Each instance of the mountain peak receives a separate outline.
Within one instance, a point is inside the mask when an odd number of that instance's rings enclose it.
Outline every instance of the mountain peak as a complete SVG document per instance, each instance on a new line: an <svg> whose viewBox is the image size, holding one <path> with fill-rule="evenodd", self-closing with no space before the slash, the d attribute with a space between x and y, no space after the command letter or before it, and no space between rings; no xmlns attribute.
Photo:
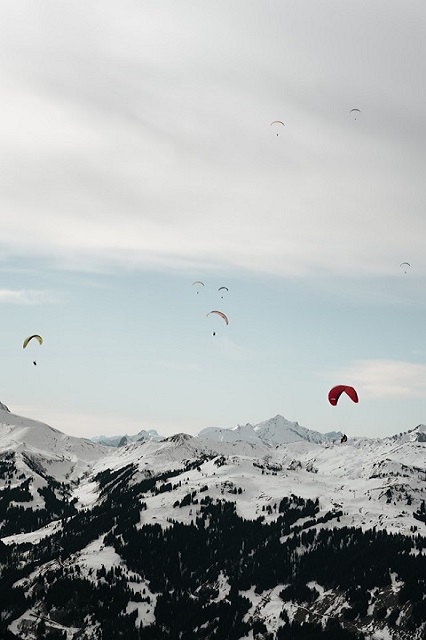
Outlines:
<svg viewBox="0 0 426 640"><path fill-rule="evenodd" d="M408 441L413 442L426 442L426 425L420 424L414 428L405 432L393 436L393 440L399 440L404 442Z"/></svg>
<svg viewBox="0 0 426 640"><path fill-rule="evenodd" d="M239 425L233 429L219 428L207 428L200 431L198 435L212 440L227 442L231 442L241 440L253 443L266 444L270 446L274 446L281 444L302 441L318 443L326 442L330 441L330 437L317 431L314 431L301 426L298 422L293 422L288 420L278 413L276 416L270 419L259 423L255 425L248 423L244 425Z"/></svg>
<svg viewBox="0 0 426 640"><path fill-rule="evenodd" d="M268 420L256 424L253 428L262 441L266 441L270 444L274 445L300 441L304 441L319 443L330 440L327 436L316 431L303 427L297 422L288 420L278 413L276 416Z"/></svg>
<svg viewBox="0 0 426 640"><path fill-rule="evenodd" d="M193 438L194 437L190 435L185 433L178 433L166 438L165 439L166 442L172 442L178 444L182 444L187 442Z"/></svg>

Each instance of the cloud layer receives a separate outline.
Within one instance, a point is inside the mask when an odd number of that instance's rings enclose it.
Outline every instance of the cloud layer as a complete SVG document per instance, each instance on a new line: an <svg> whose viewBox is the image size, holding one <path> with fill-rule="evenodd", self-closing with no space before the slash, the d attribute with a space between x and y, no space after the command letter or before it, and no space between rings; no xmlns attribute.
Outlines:
<svg viewBox="0 0 426 640"><path fill-rule="evenodd" d="M364 397L377 399L394 398L426 398L426 365L417 363L385 359L361 360L354 363L350 366L337 373L337 378L343 380L359 389Z"/></svg>
<svg viewBox="0 0 426 640"><path fill-rule="evenodd" d="M256 2L214 3L137 3L93 2L65 7L46 0L36 5L26 1L1 4L0 39L3 117L0 123L2 202L8 213L0 239L3 255L47 257L59 265L90 269L97 266L188 267L218 264L282 275L322 273L391 273L403 258L412 260L420 272L426 271L423 173L426 152L421 140L426 131L425 115L417 106L426 102L422 61L426 55L422 26L426 24L425 6L415 1L402 16L397 2L369 6L369 21L365 21L365 2L344 12L335 2L307 2L287 7L273 0L261 13ZM278 137L269 125L276 117L285 121L285 130ZM355 106L362 109L356 121L348 111Z"/></svg>

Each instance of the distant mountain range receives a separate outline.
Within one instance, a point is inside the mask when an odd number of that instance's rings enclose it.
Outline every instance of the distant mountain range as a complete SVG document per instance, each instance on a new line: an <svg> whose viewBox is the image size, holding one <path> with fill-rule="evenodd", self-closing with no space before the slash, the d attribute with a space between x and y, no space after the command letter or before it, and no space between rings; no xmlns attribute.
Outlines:
<svg viewBox="0 0 426 640"><path fill-rule="evenodd" d="M228 442L244 441L253 443L275 445L305 440L309 442L323 443L341 438L343 434L339 432L332 432L324 434L302 427L296 422L290 422L280 415L276 415L275 417L253 426L249 423L232 428L218 428L210 427L204 429L197 434L200 437L215 441ZM138 434L130 436L126 435L107 436L103 435L93 437L91 440L100 444L117 447L124 446L133 442L149 440L160 440L165 438L155 430L141 430Z"/></svg>
<svg viewBox="0 0 426 640"><path fill-rule="evenodd" d="M135 435L121 435L111 436L101 435L92 437L91 440L99 444L112 447L120 447L125 446L133 442L142 442L146 440L162 440L163 436L159 435L156 430L142 430Z"/></svg>
<svg viewBox="0 0 426 640"><path fill-rule="evenodd" d="M351 438L341 444L341 433L321 434L278 416L253 426L249 424L232 429L206 428L194 436L182 433L163 438L154 430L142 430L135 436L97 437L96 441L68 436L45 424L13 414L2 404L0 410L0 638L87 640L124 637L132 640L214 638L242 640L379 638L424 640L426 629L426 426L420 425L407 432L383 439Z"/></svg>

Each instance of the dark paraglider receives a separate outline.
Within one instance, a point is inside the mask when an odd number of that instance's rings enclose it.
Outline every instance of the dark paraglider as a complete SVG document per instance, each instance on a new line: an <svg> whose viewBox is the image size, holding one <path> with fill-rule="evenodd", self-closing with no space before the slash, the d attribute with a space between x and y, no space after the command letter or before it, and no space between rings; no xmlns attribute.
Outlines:
<svg viewBox="0 0 426 640"><path fill-rule="evenodd" d="M277 120L270 122L270 126L274 126L274 129L276 125L278 125L285 126L284 122ZM279 135L278 130L276 134L277 136Z"/></svg>
<svg viewBox="0 0 426 640"><path fill-rule="evenodd" d="M198 280L193 282L193 286L196 285L197 285L197 295L199 292L199 287L203 287L205 286L203 282Z"/></svg>

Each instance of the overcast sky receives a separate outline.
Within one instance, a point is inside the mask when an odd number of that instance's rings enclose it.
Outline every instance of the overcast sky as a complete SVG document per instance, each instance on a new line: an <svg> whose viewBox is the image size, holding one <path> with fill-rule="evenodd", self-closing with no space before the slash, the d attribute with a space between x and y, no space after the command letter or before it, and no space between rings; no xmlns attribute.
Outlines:
<svg viewBox="0 0 426 640"><path fill-rule="evenodd" d="M333 0L177 0L77 2L6 0L0 4L0 191L1 213L0 253L1 375L0 399L14 412L45 421L69 434L134 433L143 428L156 428L163 434L262 421L278 413L320 432L338 428L352 435L388 436L426 421L426 181L426 6L424 1ZM346 397L334 408L326 401L329 388L340 383L356 386L361 401L356 406ZM21 349L24 337L41 333L45 342ZM228 327L219 316L205 316L214 308L228 315Z"/></svg>

